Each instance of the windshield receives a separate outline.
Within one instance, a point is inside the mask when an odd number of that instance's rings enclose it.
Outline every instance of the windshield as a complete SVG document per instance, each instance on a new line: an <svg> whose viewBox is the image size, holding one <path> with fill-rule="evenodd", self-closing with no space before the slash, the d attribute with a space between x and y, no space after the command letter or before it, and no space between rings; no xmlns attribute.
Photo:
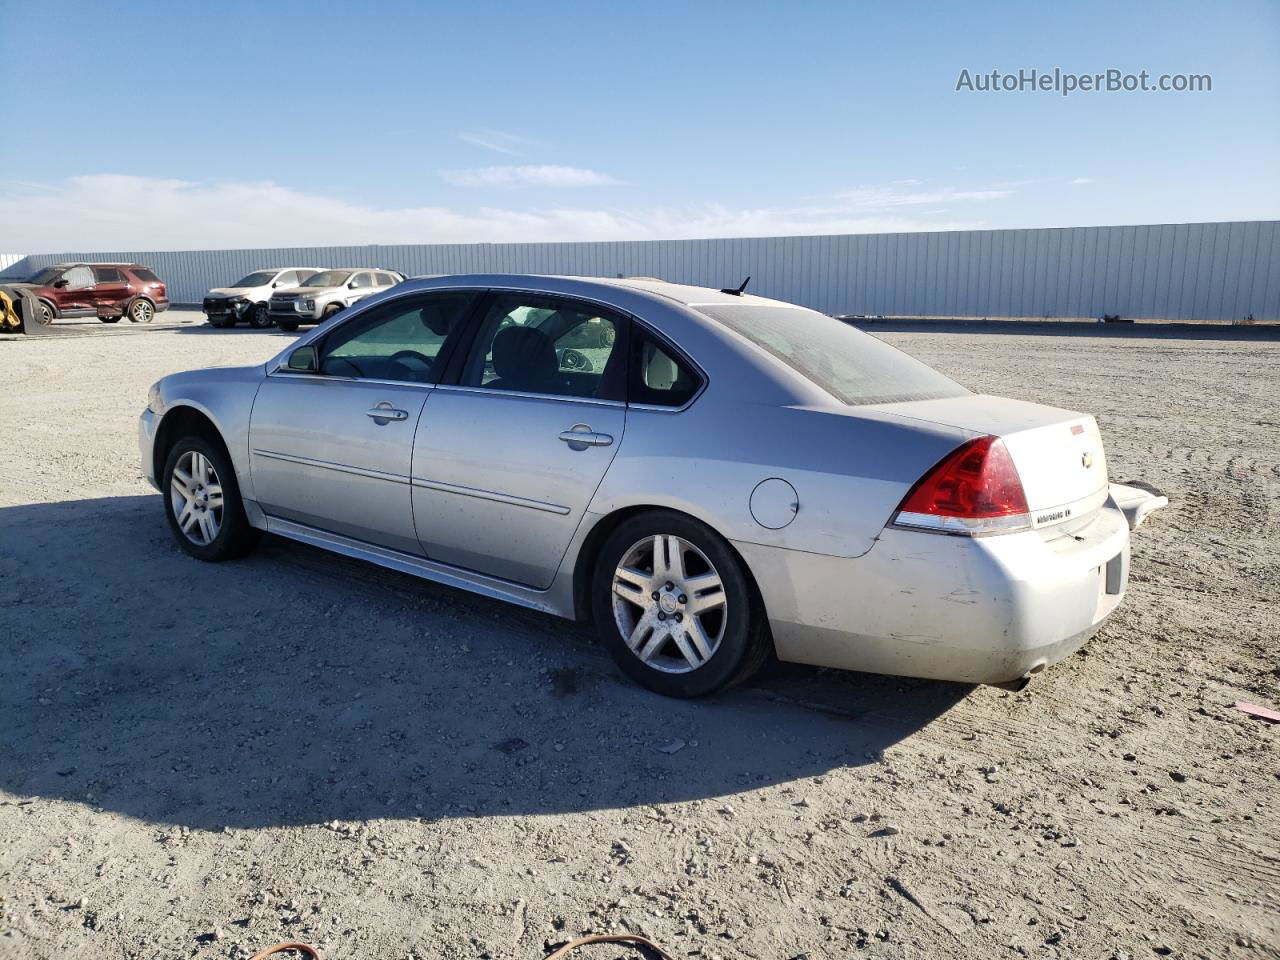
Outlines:
<svg viewBox="0 0 1280 960"><path fill-rule="evenodd" d="M780 306L728 305L697 306L699 311L729 327L846 404L859 405L963 396L970 392L932 368L876 338L838 320L807 309Z"/></svg>
<svg viewBox="0 0 1280 960"><path fill-rule="evenodd" d="M260 271L249 274L231 286L234 288L251 287L256 287L265 285L271 282L275 276L275 271Z"/></svg>
<svg viewBox="0 0 1280 960"><path fill-rule="evenodd" d="M301 285L307 287L330 287L343 285L351 275L351 271L332 270L319 273L311 277Z"/></svg>
<svg viewBox="0 0 1280 960"><path fill-rule="evenodd" d="M29 278L26 282L41 285L46 285L56 279L62 272L62 268L44 268Z"/></svg>

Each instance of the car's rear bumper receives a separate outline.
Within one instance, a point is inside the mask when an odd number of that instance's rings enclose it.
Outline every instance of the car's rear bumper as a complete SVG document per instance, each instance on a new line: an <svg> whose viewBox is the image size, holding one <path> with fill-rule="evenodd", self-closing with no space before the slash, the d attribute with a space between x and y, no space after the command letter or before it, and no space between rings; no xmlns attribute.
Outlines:
<svg viewBox="0 0 1280 960"><path fill-rule="evenodd" d="M1051 538L1041 531L975 538L886 529L869 552L858 558L846 559L736 542L761 588L779 659L853 670L969 682L1002 683L1034 673L1070 655L1094 634L1122 599L1129 575L1129 527L1121 510L1109 502L1086 529Z"/></svg>

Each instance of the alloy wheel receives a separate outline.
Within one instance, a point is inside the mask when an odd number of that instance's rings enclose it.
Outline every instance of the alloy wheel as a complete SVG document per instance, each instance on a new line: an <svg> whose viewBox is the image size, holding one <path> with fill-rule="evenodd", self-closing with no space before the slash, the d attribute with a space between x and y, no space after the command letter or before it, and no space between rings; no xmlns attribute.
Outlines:
<svg viewBox="0 0 1280 960"><path fill-rule="evenodd" d="M223 489L217 473L209 459L197 451L191 450L181 456L173 469L171 480L171 508L180 530L193 543L199 546L207 546L218 536L223 517Z"/></svg>
<svg viewBox="0 0 1280 960"><path fill-rule="evenodd" d="M154 310L150 302L146 300L141 299L134 302L130 311L130 317L133 322L144 323L150 323L154 316Z"/></svg>
<svg viewBox="0 0 1280 960"><path fill-rule="evenodd" d="M53 308L42 301L39 305L38 321L44 325L49 325L53 323L55 319Z"/></svg>
<svg viewBox="0 0 1280 960"><path fill-rule="evenodd" d="M637 542L625 552L613 575L612 604L616 626L629 649L646 665L665 673L688 673L703 666L714 656L725 634L727 622L727 598L721 576L704 553L688 541L674 535L656 535Z"/></svg>

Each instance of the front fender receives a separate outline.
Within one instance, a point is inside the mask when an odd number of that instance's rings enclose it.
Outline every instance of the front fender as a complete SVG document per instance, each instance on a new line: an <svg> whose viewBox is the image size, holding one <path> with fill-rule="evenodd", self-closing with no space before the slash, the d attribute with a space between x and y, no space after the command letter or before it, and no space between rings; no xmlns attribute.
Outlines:
<svg viewBox="0 0 1280 960"><path fill-rule="evenodd" d="M166 420L178 410L185 408L198 412L210 421L221 437L231 459L242 495L249 500L255 499L249 456L249 434L253 404L265 375L263 366L232 368L216 368L172 375L160 380L161 418L159 430L163 435Z"/></svg>

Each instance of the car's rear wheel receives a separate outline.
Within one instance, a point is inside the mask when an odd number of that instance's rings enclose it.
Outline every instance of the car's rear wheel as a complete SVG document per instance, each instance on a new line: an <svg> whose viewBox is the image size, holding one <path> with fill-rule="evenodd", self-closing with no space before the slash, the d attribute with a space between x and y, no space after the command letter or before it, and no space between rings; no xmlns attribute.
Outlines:
<svg viewBox="0 0 1280 960"><path fill-rule="evenodd" d="M753 675L768 657L769 641L762 605L741 560L724 539L698 520L668 511L652 511L623 522L607 539L597 559L592 585L592 612L599 635L623 671L649 689L673 697L696 697L724 689Z"/></svg>
<svg viewBox="0 0 1280 960"><path fill-rule="evenodd" d="M150 301L143 297L139 297L130 304L127 312L131 322L138 323L149 323L154 319L155 313L155 307Z"/></svg>
<svg viewBox="0 0 1280 960"><path fill-rule="evenodd" d="M163 474L167 519L180 547L189 554L204 561L217 562L236 558L245 554L255 545L259 533L248 523L233 467L224 451L217 445L200 436L188 436L179 440L169 452Z"/></svg>
<svg viewBox="0 0 1280 960"><path fill-rule="evenodd" d="M274 324L269 314L269 306L266 302L254 304L249 311L249 319L250 325L254 328L260 329L267 328Z"/></svg>

